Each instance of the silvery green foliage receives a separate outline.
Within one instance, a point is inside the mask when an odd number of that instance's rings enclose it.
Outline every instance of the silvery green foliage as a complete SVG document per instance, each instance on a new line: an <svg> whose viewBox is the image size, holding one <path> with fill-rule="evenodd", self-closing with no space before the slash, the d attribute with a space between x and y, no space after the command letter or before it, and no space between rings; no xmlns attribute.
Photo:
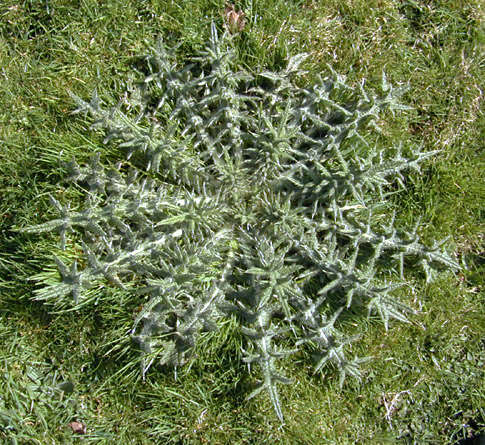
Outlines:
<svg viewBox="0 0 485 445"><path fill-rule="evenodd" d="M349 358L346 346L355 339L339 329L339 318L345 311L379 313L387 330L390 318L406 321L407 309L392 292L402 284L405 265L420 264L428 276L439 265L449 268L459 267L437 243L431 247L421 244L415 231L397 230L384 205L387 194L398 184L404 185L403 170L418 169L419 163L433 154L410 148L404 157L399 147L379 149L367 145L363 135L383 112L403 109L398 100L403 91L389 86L384 78L380 94L370 94L362 87L352 88L337 74L302 88L296 85L304 55L293 56L284 71L253 74L236 70L230 36L219 39L213 27L209 47L181 68L161 42L146 59L150 71L128 99L112 110L104 110L96 95L90 103L78 99L79 110L94 117L94 127L104 129L107 141L114 141L123 155L118 165L106 167L96 155L88 166L69 163L70 179L85 189L86 207L75 211L51 198L59 213L58 219L30 228L26 232L59 231L63 249L70 231L82 235L82 255L70 264L56 258L61 280L38 291L38 299L82 303L88 289L109 284L128 289L144 306L134 323L132 333L143 354L143 374L156 361L177 367L186 363L201 331L216 330L224 317L237 317L246 341L244 361L259 368L261 384L249 397L267 390L279 418L283 420L276 384L289 382L277 364L303 348L314 353L316 373L329 363L338 368L342 379L348 375L359 377L360 358Z"/></svg>

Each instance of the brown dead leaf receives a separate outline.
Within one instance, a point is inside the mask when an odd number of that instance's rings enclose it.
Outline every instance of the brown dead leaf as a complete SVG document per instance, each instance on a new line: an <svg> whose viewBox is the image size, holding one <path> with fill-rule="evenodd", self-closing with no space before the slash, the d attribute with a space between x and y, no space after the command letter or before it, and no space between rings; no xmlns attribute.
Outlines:
<svg viewBox="0 0 485 445"><path fill-rule="evenodd" d="M224 13L225 27L232 33L241 32L244 28L246 24L245 15L244 11L236 11L234 4L227 4Z"/></svg>
<svg viewBox="0 0 485 445"><path fill-rule="evenodd" d="M80 422L74 421L72 423L71 421L68 425L72 430L74 434L77 434L82 435L86 434L87 428L86 430L86 425Z"/></svg>

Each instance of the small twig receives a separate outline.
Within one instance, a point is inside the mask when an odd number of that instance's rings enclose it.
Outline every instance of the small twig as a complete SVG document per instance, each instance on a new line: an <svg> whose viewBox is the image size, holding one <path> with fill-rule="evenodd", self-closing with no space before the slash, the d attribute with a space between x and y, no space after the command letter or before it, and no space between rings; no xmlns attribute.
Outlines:
<svg viewBox="0 0 485 445"><path fill-rule="evenodd" d="M410 394L410 390L405 390L395 394L390 403L389 403L384 395L383 399L383 403L386 409L386 412L385 417L388 422L390 427L392 428L392 423L391 418L393 414L397 411L397 404L401 395L405 393Z"/></svg>

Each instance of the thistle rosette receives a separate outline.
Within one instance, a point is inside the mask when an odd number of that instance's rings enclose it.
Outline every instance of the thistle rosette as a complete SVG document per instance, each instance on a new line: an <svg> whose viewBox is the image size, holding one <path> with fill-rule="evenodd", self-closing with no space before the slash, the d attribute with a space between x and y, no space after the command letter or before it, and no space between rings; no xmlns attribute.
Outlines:
<svg viewBox="0 0 485 445"><path fill-rule="evenodd" d="M394 289L403 285L404 271L409 265L419 264L427 274L440 267L455 269L459 267L439 243L429 247L419 242L417 231L396 229L393 215L384 222L388 192L395 182L404 187L404 171L419 168L420 163L436 153L407 147L405 157L400 147L380 149L367 145L365 134L383 112L406 109L398 103L404 89L390 87L384 76L380 93L370 94L363 86L351 87L336 73L305 88L296 84L305 55L292 57L283 71L254 73L238 70L230 34L219 39L214 26L208 47L182 67L160 41L145 60L149 70L126 102L105 111L96 93L90 103L77 98L79 112L85 112L118 148L119 162L109 166L96 155L88 166L81 166L74 160L66 165L70 179L86 193L86 206L77 212L51 198L59 218L24 230L30 232L59 231L63 250L73 232L82 238L82 253L69 265L59 258L55 259L61 278L37 291L36 298L59 304L89 304L89 289L110 285L126 288L132 297L146 302L133 325L132 335L141 350L143 375L155 361L179 367L188 361L201 331L218 330L218 324L227 317L236 317L246 341L244 362L258 366L263 380L250 397L266 389L281 422L283 417L276 385L291 382L278 370L278 362L305 348L311 350L316 359L315 372L319 372L329 363L337 367L341 376L360 376L359 365L365 358L347 358L346 346L358 337L346 335L338 319L343 312L364 308L381 316L387 330L391 318L406 322L409 308L397 299Z"/></svg>

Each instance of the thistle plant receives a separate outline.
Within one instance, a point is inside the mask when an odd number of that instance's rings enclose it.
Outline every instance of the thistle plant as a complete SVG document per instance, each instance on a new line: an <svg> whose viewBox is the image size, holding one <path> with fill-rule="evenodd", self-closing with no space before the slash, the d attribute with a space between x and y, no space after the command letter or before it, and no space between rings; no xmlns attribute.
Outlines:
<svg viewBox="0 0 485 445"><path fill-rule="evenodd" d="M82 249L70 264L55 256L60 278L37 291L37 298L51 303L80 305L89 302L89 289L111 285L123 288L143 306L132 326L132 335L142 354L142 375L155 363L180 367L189 360L200 333L216 329L225 318L236 317L245 341L244 360L259 370L260 384L248 398L267 390L279 420L284 421L278 395L278 384L290 383L280 369L282 361L305 349L315 357L315 373L320 373L329 363L339 370L342 383L346 376L360 377L359 365L365 358L349 357L348 345L358 338L345 332L343 315L379 314L387 331L391 318L406 322L409 308L397 298L395 289L404 285L404 271L419 265L429 278L435 269L459 267L438 242L429 247L420 242L417 230L398 229L386 202L390 193L404 186L406 169L418 170L420 163L436 153L409 147L375 147L365 141L380 115L406 109L399 102L404 90L388 84L384 75L380 92L369 93L362 85L353 88L337 73L304 87L300 66L306 55L293 56L283 71L251 73L237 69L231 35L218 36L214 26L208 47L181 67L161 41L145 59L149 71L116 107L106 110L95 93L90 103L77 98L79 112L87 113L117 149L118 162L103 161L96 153L88 165L80 165L74 160L66 164L70 181L82 187L86 205L77 211L51 197L59 218L24 230L32 233L58 231L62 250L79 239Z"/></svg>

